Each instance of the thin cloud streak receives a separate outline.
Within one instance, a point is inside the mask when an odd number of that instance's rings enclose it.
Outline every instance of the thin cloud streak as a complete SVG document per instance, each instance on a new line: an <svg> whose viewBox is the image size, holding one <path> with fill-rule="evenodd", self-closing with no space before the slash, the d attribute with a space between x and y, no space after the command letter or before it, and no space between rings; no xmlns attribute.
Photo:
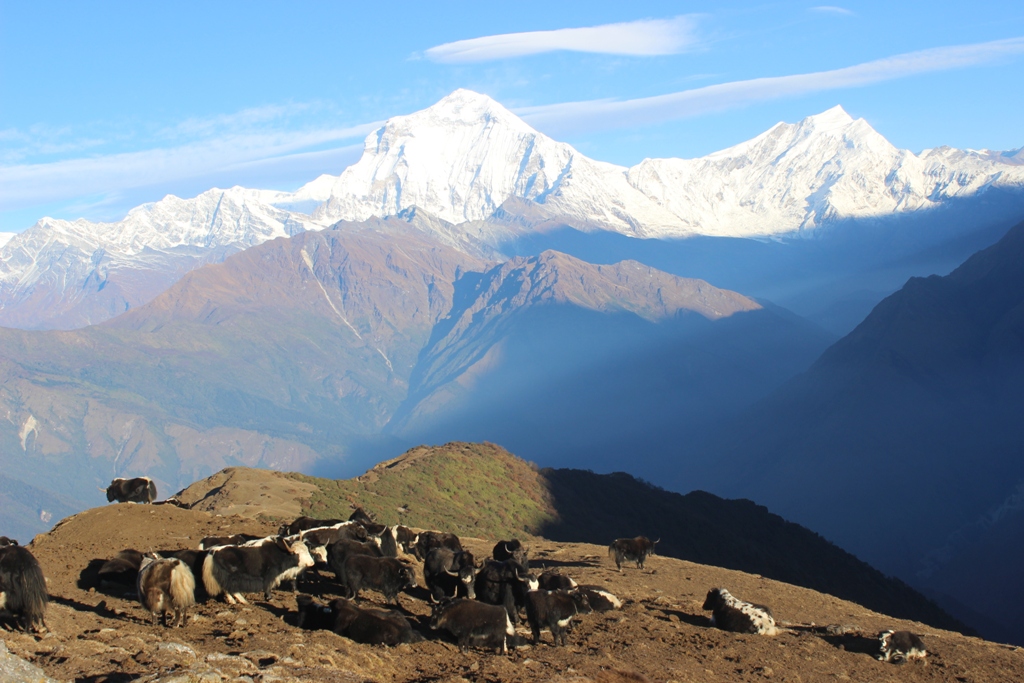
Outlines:
<svg viewBox="0 0 1024 683"><path fill-rule="evenodd" d="M648 56L678 54L694 46L696 22L693 16L680 16L670 19L643 20L587 27L493 35L448 43L430 48L424 53L427 58L435 62L451 64L469 63L511 58L557 51L566 51L637 56Z"/></svg>
<svg viewBox="0 0 1024 683"><path fill-rule="evenodd" d="M747 106L754 103L833 90L860 87L915 75L980 65L1024 52L1024 36L983 43L930 49L898 55L839 69L812 73L737 81L656 96L629 100L606 99L563 103L517 109L516 113L535 127L549 131L603 130L624 127L654 124Z"/></svg>
<svg viewBox="0 0 1024 683"><path fill-rule="evenodd" d="M196 177L214 177L221 173L229 176L233 171L256 168L269 169L276 164L289 169L302 162L314 164L319 160L340 156L347 159L356 145L320 151L302 152L310 148L364 136L380 126L380 121L346 128L286 133L249 134L196 142L171 148L164 148L37 164L25 164L0 167L0 211L87 196L121 192L128 189L168 184Z"/></svg>
<svg viewBox="0 0 1024 683"><path fill-rule="evenodd" d="M812 11L826 13L839 14L849 16L855 16L855 13L851 10L842 7L834 6L817 6L810 8Z"/></svg>

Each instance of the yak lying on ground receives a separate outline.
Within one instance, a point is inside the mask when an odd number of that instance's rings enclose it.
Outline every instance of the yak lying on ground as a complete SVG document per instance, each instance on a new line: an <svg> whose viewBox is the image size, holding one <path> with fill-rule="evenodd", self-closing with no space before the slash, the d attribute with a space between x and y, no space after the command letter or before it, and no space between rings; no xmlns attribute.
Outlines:
<svg viewBox="0 0 1024 683"><path fill-rule="evenodd" d="M259 539L261 537L249 534L236 534L225 536L212 536L203 538L199 545L199 550L208 550L214 547L223 546L236 546L243 545L251 541Z"/></svg>
<svg viewBox="0 0 1024 683"><path fill-rule="evenodd" d="M298 609L298 627L308 629L326 629L359 643L394 646L403 643L414 643L424 641L423 637L413 629L405 617L394 612L375 609L362 609L349 600L343 598L335 599L328 605L324 605L307 595L298 595L297 599Z"/></svg>
<svg viewBox="0 0 1024 683"><path fill-rule="evenodd" d="M543 628L549 628L555 646L566 644L566 629L574 616L593 612L585 594L578 591L554 590L535 590L527 593L526 600L526 609L534 643L540 642L540 633Z"/></svg>
<svg viewBox="0 0 1024 683"><path fill-rule="evenodd" d="M271 591L283 581L296 579L302 570L313 566L314 562L305 545L300 540L289 544L283 539L277 538L272 541L266 541L257 546L226 546L211 550L204 561L202 574L203 582L209 595L214 598L224 593L226 601L232 604L238 602L247 603L241 593L263 592L265 600L270 601Z"/></svg>
<svg viewBox="0 0 1024 683"><path fill-rule="evenodd" d="M98 572L98 578L101 584L116 584L126 586L135 586L143 560L143 553L133 549L126 549L119 552L112 558L103 563Z"/></svg>
<svg viewBox="0 0 1024 683"><path fill-rule="evenodd" d="M443 629L452 634L463 652L467 652L470 645L495 648L500 653L507 652L509 645L515 646L515 630L507 612L503 607L460 598L434 605L430 626L434 630Z"/></svg>
<svg viewBox="0 0 1024 683"><path fill-rule="evenodd" d="M716 588L708 592L703 608L705 610L712 610L711 625L726 631L766 635L777 635L778 631L772 612L768 607L745 602L734 597L726 589Z"/></svg>
<svg viewBox="0 0 1024 683"><path fill-rule="evenodd" d="M0 546L0 612L6 612L16 616L21 629L39 632L46 629L45 614L48 602L47 588L41 567L29 550L18 545Z"/></svg>
<svg viewBox="0 0 1024 683"><path fill-rule="evenodd" d="M879 634L879 653L877 657L879 661L891 661L895 663L902 663L915 659L923 659L928 655L921 637L908 631L897 631L887 630Z"/></svg>
<svg viewBox="0 0 1024 683"><path fill-rule="evenodd" d="M580 585L576 589L586 596L591 607L594 611L603 612L621 609L622 605L621 601L614 595L601 586L593 585Z"/></svg>
<svg viewBox="0 0 1024 683"><path fill-rule="evenodd" d="M129 479L115 478L106 490L107 502L118 502L151 503L157 498L157 491L155 483L149 477L138 477Z"/></svg>
<svg viewBox="0 0 1024 683"><path fill-rule="evenodd" d="M655 554L655 545L661 540L651 541L642 535L631 539L626 538L616 539L609 547L609 556L613 558L620 572L623 561L632 561L636 563L637 568L643 569L647 556Z"/></svg>
<svg viewBox="0 0 1024 683"><path fill-rule="evenodd" d="M137 579L137 589L140 602L151 614L155 626L160 616L164 617L165 625L176 626L183 626L187 615L187 609L195 604L195 580L191 569L182 559L144 557ZM173 614L169 625L167 623L167 613Z"/></svg>
<svg viewBox="0 0 1024 683"><path fill-rule="evenodd" d="M542 573L539 578L539 588L542 590L572 590L577 588L577 583L571 578L553 570L549 570Z"/></svg>
<svg viewBox="0 0 1024 683"><path fill-rule="evenodd" d="M397 596L402 590L416 586L415 574L411 566L395 558L375 557L358 554L347 555L341 564L337 575L338 581L350 594L353 600L358 600L360 592L365 589L375 590L383 594L386 601L398 604Z"/></svg>
<svg viewBox="0 0 1024 683"><path fill-rule="evenodd" d="M0 536L0 547L16 546L19 545L18 541L5 536Z"/></svg>

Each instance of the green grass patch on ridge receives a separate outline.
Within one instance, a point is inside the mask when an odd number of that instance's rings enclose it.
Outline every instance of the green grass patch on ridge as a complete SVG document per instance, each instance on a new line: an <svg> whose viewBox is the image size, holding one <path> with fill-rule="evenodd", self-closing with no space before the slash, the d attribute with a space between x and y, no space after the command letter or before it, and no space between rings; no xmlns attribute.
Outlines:
<svg viewBox="0 0 1024 683"><path fill-rule="evenodd" d="M295 479L315 485L319 489L302 512L317 518L349 518L354 504L363 507L376 521L390 525L403 524L412 527L447 531L462 535L494 539L534 535L557 518L544 478L535 467L493 444L453 442L443 446L414 448L395 459L382 462L357 479L332 480L291 473Z"/></svg>

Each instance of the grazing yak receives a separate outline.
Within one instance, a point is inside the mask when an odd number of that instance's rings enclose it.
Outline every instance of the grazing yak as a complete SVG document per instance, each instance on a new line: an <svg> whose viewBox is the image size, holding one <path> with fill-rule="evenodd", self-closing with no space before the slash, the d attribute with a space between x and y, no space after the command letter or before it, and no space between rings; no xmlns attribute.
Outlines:
<svg viewBox="0 0 1024 683"><path fill-rule="evenodd" d="M578 591L554 590L535 590L527 593L526 600L526 609L534 643L540 642L541 629L548 628L552 635L554 645L566 645L566 630L575 615L588 614L593 611L585 594Z"/></svg>
<svg viewBox="0 0 1024 683"><path fill-rule="evenodd" d="M609 547L609 556L613 558L620 573L623 561L634 561L638 569L643 569L647 557L655 554L655 545L661 540L651 541L642 535L632 539L624 538L616 539Z"/></svg>
<svg viewBox="0 0 1024 683"><path fill-rule="evenodd" d="M334 599L329 605L323 605L308 595L298 595L297 599L298 611L298 626L309 630L320 629L330 630L357 643L392 646L404 643L414 643L424 641L423 637L413 629L405 617L397 613L383 610L361 608L345 598Z"/></svg>
<svg viewBox="0 0 1024 683"><path fill-rule="evenodd" d="M497 605L491 605L467 599L460 598L434 605L430 626L432 630L444 629L454 636L461 650L466 653L470 645L495 648L497 652L506 653L509 646L515 647L515 629L505 609Z"/></svg>
<svg viewBox="0 0 1024 683"><path fill-rule="evenodd" d="M144 557L138 574L137 587L139 601L151 614L155 626L160 617L164 618L165 625L173 626L183 626L187 615L187 609L195 604L195 578L189 565L177 558L166 558ZM173 614L169 624L167 622L167 613Z"/></svg>
<svg viewBox="0 0 1024 683"><path fill-rule="evenodd" d="M145 476L131 479L115 478L106 490L107 502L115 502L153 503L157 496L156 486L152 479Z"/></svg>
<svg viewBox="0 0 1024 683"><path fill-rule="evenodd" d="M879 653L877 657L879 661L890 661L896 663L903 663L915 659L924 659L927 654L924 643L921 637L908 631L896 631L889 630L879 633Z"/></svg>
<svg viewBox="0 0 1024 683"><path fill-rule="evenodd" d="M314 561L304 543L297 541L290 543L279 537L256 546L226 546L212 549L203 562L202 579L208 593L212 598L224 594L227 603L247 602L241 594L263 592L265 600L270 601L271 591L283 581L296 579L302 570L314 566Z"/></svg>
<svg viewBox="0 0 1024 683"><path fill-rule="evenodd" d="M37 632L46 630L45 615L48 602L47 588L41 567L29 550L18 545L0 546L0 612L6 612L15 616L21 628Z"/></svg>
<svg viewBox="0 0 1024 683"><path fill-rule="evenodd" d="M765 635L777 635L778 631L773 614L768 607L745 602L734 597L724 588L715 588L708 592L703 609L712 611L711 625L726 631Z"/></svg>

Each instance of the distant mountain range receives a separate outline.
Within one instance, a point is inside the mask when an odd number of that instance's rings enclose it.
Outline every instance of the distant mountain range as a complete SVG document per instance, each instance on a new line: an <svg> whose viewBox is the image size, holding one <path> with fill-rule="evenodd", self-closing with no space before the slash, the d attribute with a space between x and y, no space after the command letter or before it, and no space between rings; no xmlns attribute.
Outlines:
<svg viewBox="0 0 1024 683"><path fill-rule="evenodd" d="M730 411L749 404L810 363L832 338L810 326L743 296L631 262L599 267L553 251L497 264L437 242L416 217L366 220L272 240L191 272L153 300L103 324L72 331L26 331L0 328L0 441L0 464L5 474L55 495L53 504L88 505L113 476L147 474L165 491L233 464L311 471L352 471L457 421L459 430L497 421L508 411L547 414L547 422L527 430L538 447L556 434L571 435L559 419L600 405L606 417L589 438L626 431L630 416L646 412L645 426L680 425L680 400ZM644 399L654 369L656 381L679 380L678 385L664 386L657 411ZM19 524L39 528L41 520L22 517ZM724 371L732 374L733 386L719 386ZM772 366L761 363L765 353L777 356ZM480 422L472 410L484 410L490 418ZM734 334L747 343L727 342Z"/></svg>
<svg viewBox="0 0 1024 683"><path fill-rule="evenodd" d="M725 495L750 497L828 537L875 565L931 592L956 614L975 623L992 638L1024 643L1024 622L1018 610L1024 595L1017 577L1024 568L1021 540L1024 520L1024 274L1024 222L1011 229L999 243L975 255L946 277L912 278L903 289L886 299L850 334L832 346L807 371L728 424L702 447L679 449L704 469L661 479L669 486L703 486Z"/></svg>
<svg viewBox="0 0 1024 683"><path fill-rule="evenodd" d="M855 120L838 107L795 124L780 123L755 139L700 159L647 159L631 169L594 160L534 130L494 100L467 90L458 90L426 110L390 119L367 138L362 159L336 177L322 176L293 193L243 189L211 190L189 200L171 197L133 209L121 222L109 223L44 219L0 247L0 325L28 329L72 329L101 322L152 299L189 270L273 238L326 227L340 220L355 221L419 211L436 219L418 225L446 244L477 255L517 253L515 243L567 227L587 233L605 232L655 240L701 236L756 238L813 235L830 224L911 214L993 192L1024 190L1024 154L934 149L918 155L895 148L861 119ZM975 217L999 221L1004 214L990 206ZM899 255L889 247L872 260L873 267ZM725 282L760 297L771 291ZM685 276L681 268L649 263ZM931 245L936 235L918 237ZM718 283L717 273L700 273Z"/></svg>

